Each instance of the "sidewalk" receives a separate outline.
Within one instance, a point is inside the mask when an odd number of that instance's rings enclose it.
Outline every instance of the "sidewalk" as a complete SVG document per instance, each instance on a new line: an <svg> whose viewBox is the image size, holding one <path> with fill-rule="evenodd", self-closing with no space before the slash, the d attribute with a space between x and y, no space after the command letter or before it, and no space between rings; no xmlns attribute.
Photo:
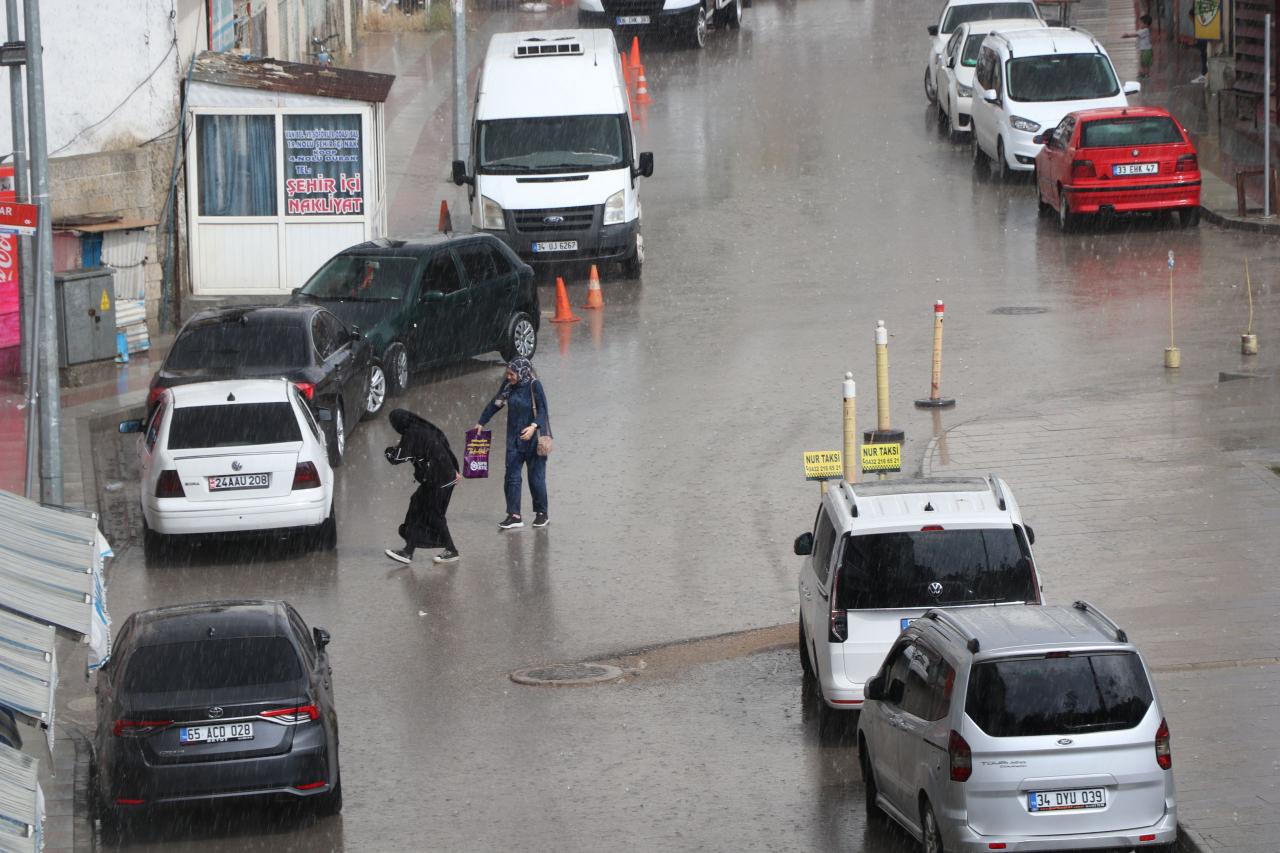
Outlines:
<svg viewBox="0 0 1280 853"><path fill-rule="evenodd" d="M1259 165L1256 161L1237 162L1229 152L1248 152L1255 146L1242 138L1236 128L1218 123L1217 95L1211 95L1206 85L1188 82L1199 73L1199 53L1193 48L1181 45L1171 33L1155 32L1153 67L1150 76L1142 81L1143 91L1132 102L1166 108L1187 128L1197 147L1202 175L1201 207L1203 217L1210 222L1228 228L1280 234L1280 218L1266 222L1257 215L1242 217L1238 214L1235 173L1237 167ZM1135 39L1124 39L1122 35L1135 29L1134 0L1082 0L1072 14L1072 24L1093 33L1111 56L1121 81L1138 80L1138 59ZM1261 208L1261 199L1251 197L1251 207Z"/></svg>

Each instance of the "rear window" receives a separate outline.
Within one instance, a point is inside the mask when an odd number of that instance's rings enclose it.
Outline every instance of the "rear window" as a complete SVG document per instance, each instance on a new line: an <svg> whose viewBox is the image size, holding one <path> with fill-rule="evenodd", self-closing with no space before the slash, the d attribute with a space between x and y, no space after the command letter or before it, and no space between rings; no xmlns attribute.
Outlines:
<svg viewBox="0 0 1280 853"><path fill-rule="evenodd" d="M232 371L247 368L272 368L293 369L309 365L305 327L301 324L228 322L221 321L187 327L176 339L164 364L165 368L174 370L203 369Z"/></svg>
<svg viewBox="0 0 1280 853"><path fill-rule="evenodd" d="M849 537L845 547L836 603L843 609L909 608L1004 602L1030 602L1036 599L1029 552L1012 526L1007 528L925 531L870 534Z"/></svg>
<svg viewBox="0 0 1280 853"><path fill-rule="evenodd" d="M979 20L989 20L1009 18L1014 19L1031 19L1039 17L1033 2L994 2L957 6L950 8L942 21L940 33L949 34L962 24Z"/></svg>
<svg viewBox="0 0 1280 853"><path fill-rule="evenodd" d="M1139 145L1178 144L1184 140L1176 124L1171 118L1158 116L1135 118L1098 119L1085 122L1081 131L1081 147L1091 148L1108 147L1126 147Z"/></svg>
<svg viewBox="0 0 1280 853"><path fill-rule="evenodd" d="M184 691L213 691L297 681L302 678L302 669L293 646L284 637L252 637L204 640L139 647L130 658L123 682L123 689L128 692L148 693Z"/></svg>
<svg viewBox="0 0 1280 853"><path fill-rule="evenodd" d="M293 408L288 402L271 403L251 403L188 407L175 409L170 427L168 446L170 450L261 445L301 441L301 434Z"/></svg>
<svg viewBox="0 0 1280 853"><path fill-rule="evenodd" d="M966 703L966 713L986 734L996 737L1050 735L1134 728L1144 717L1153 698L1146 674L1136 653L1113 653L1075 654L1060 658L1032 658L991 661L976 665L971 672Z"/></svg>

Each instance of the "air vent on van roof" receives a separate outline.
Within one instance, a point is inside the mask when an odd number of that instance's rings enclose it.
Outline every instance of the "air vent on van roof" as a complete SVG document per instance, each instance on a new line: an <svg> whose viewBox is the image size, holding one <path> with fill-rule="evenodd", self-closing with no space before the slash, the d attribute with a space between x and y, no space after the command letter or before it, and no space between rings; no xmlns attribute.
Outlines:
<svg viewBox="0 0 1280 853"><path fill-rule="evenodd" d="M551 42L544 42L540 39L532 38L516 46L515 58L525 58L543 56L579 56L583 54L582 44L568 36Z"/></svg>

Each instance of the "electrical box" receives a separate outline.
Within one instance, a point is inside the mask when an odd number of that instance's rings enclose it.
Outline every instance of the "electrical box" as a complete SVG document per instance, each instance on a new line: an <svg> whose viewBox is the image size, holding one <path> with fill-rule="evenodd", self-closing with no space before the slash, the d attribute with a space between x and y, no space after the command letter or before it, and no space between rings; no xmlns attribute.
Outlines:
<svg viewBox="0 0 1280 853"><path fill-rule="evenodd" d="M101 266L59 273L54 276L59 328L59 360L62 367L88 362L114 358L117 349L115 316L114 271L111 267Z"/></svg>

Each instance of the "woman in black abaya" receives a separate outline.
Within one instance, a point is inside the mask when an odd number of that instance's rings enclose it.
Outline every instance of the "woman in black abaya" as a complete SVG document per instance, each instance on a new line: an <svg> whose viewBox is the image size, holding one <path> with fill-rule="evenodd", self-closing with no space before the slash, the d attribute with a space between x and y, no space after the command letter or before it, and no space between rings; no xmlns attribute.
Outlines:
<svg viewBox="0 0 1280 853"><path fill-rule="evenodd" d="M432 559L437 563L451 563L459 560L459 556L447 524L446 515L454 487L459 479L459 466L444 433L432 423L406 410L398 409L390 413L389 422L401 437L399 445L385 449L386 460L395 465L411 461L419 487L412 497L399 532L405 543L402 549L385 549L386 556L406 564L412 561L415 549L443 547L443 551Z"/></svg>

